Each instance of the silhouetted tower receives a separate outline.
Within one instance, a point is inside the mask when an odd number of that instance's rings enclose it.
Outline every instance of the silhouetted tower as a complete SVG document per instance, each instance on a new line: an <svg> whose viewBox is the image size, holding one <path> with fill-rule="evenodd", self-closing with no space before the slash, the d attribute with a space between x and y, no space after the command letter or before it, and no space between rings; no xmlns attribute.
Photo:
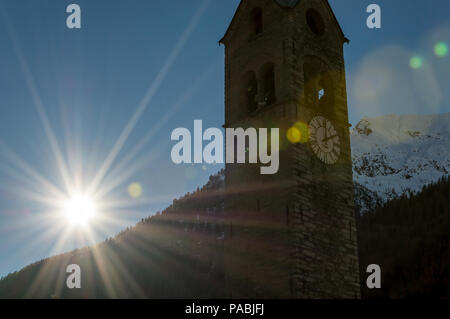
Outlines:
<svg viewBox="0 0 450 319"><path fill-rule="evenodd" d="M227 295L233 297L268 298L359 298L360 296L351 158L343 46L348 41L344 35L327 0L242 0L224 37L220 41L225 47L225 127L280 128L280 169L277 175L261 175L258 164L226 164L226 211L225 268Z"/></svg>

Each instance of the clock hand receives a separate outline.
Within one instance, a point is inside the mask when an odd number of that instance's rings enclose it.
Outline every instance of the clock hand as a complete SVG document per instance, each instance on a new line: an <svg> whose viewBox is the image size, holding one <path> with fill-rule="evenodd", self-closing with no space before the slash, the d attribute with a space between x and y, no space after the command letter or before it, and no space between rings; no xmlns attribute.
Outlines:
<svg viewBox="0 0 450 319"><path fill-rule="evenodd" d="M322 142L326 142L337 137L339 135L332 135L334 136L327 137L322 140Z"/></svg>

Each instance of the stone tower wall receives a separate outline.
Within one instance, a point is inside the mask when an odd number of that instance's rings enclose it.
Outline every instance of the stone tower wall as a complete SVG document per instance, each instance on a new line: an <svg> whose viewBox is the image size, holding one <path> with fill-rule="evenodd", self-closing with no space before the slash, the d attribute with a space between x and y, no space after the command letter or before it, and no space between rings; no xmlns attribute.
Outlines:
<svg viewBox="0 0 450 319"><path fill-rule="evenodd" d="M225 210L226 214L225 269L229 297L268 298L356 298L360 297L353 195L353 189L343 50L344 39L326 1L303 0L293 8L282 7L273 0L244 0L238 10L230 39L226 39L225 76L225 109L226 127L280 128L280 169L277 175L260 175L259 165L249 164L226 164L226 191ZM290 144L286 138L287 129L299 122L307 124L316 115L325 116L334 124L341 139L341 157L335 165L328 165L319 161L312 151L308 143ZM276 102L252 112L243 109L241 100L242 78L249 71L255 72L260 87L260 67L269 62L274 64ZM321 106L310 102L305 91L310 79L305 78L304 64L310 59L319 66L320 72L325 73L332 86L333 103ZM312 33L305 19L306 10L313 7L325 20L325 32L320 37ZM262 9L264 25L264 33L253 37L246 30L252 26L248 16L256 6Z"/></svg>

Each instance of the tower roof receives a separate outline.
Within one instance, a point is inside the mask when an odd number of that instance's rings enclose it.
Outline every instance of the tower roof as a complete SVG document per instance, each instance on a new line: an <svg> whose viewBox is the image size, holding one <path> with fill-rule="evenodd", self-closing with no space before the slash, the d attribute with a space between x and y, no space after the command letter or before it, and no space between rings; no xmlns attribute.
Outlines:
<svg viewBox="0 0 450 319"><path fill-rule="evenodd" d="M301 2L301 0L274 0L277 4L284 8L286 8L290 9L295 8L297 4ZM244 1L245 0L241 0L237 9L227 30L224 36L219 41L219 43L225 43L223 42L226 37L227 37L230 32L231 28L236 20L237 14L240 10ZM349 42L348 38L345 35L330 5L329 4L328 0L324 0L331 12L332 16L334 19L343 37L345 42Z"/></svg>

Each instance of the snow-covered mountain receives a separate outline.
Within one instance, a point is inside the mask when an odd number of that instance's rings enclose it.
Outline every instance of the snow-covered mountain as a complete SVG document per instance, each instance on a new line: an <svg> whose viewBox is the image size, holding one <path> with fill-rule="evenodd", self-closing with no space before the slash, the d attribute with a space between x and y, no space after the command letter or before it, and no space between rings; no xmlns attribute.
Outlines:
<svg viewBox="0 0 450 319"><path fill-rule="evenodd" d="M354 178L357 204L364 211L376 204L393 198L406 192L416 192L426 185L437 181L442 177L448 175L450 171L450 113L437 115L390 115L373 118L363 118L353 129L351 133Z"/></svg>

